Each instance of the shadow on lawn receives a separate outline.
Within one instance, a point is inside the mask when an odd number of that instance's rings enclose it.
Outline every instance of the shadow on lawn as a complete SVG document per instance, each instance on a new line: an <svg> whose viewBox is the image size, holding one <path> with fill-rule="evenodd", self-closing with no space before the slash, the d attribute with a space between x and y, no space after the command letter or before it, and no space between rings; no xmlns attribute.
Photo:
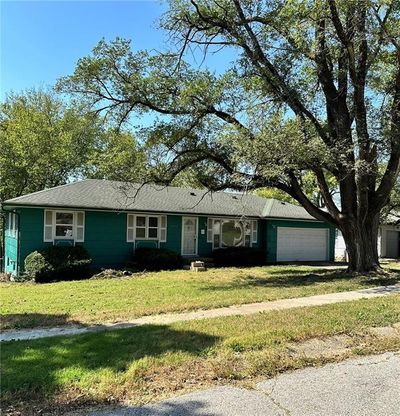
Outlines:
<svg viewBox="0 0 400 416"><path fill-rule="evenodd" d="M60 388L67 388L76 381L85 380L84 385L91 386L101 382L101 378L105 377L112 385L116 386L118 373L125 372L140 359L147 358L136 369L132 369L127 377L133 384L142 380L142 371L147 369L153 359L168 353L187 353L192 356L196 356L204 354L219 341L219 337L192 331L178 330L162 325L147 325L134 328L68 337L59 337L29 341L15 341L2 343L2 365L1 390L5 404L9 405L19 399L25 402L41 400L46 397L51 399L51 394L55 392Z"/></svg>
<svg viewBox="0 0 400 416"><path fill-rule="evenodd" d="M0 319L0 327L2 330L27 328L42 327L54 326L77 325L81 323L71 319L68 314L53 314L31 313L17 313L15 314L1 314Z"/></svg>
<svg viewBox="0 0 400 416"><path fill-rule="evenodd" d="M355 278L347 274L345 270L314 269L312 274L309 270L301 270L294 268L286 270L266 270L267 277L258 277L250 274L242 276L234 281L227 284L209 284L201 290L208 291L222 291L255 287L276 288L291 288L309 286L319 283L325 283L329 282L336 283L345 282ZM363 278L357 278L359 283L367 287L374 286L383 286L397 284L400 280L400 272L397 270L388 270L397 274L396 276L390 275L386 276L378 275L367 276Z"/></svg>

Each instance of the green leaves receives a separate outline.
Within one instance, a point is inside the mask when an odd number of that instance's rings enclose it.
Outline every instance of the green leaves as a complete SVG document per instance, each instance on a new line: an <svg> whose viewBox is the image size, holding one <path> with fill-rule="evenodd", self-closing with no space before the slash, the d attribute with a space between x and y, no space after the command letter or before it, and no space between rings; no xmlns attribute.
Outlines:
<svg viewBox="0 0 400 416"><path fill-rule="evenodd" d="M122 133L107 129L98 117L73 104L69 106L58 96L51 91L29 90L19 95L9 95L0 108L0 201L28 193L63 184L74 179L88 177L127 180L139 180L144 176L145 158L143 151L139 149L134 137L128 133Z"/></svg>

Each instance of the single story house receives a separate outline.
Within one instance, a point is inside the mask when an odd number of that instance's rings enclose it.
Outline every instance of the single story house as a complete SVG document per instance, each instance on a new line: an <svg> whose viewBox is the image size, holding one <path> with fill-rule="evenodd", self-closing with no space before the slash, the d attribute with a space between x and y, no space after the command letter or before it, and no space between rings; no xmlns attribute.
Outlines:
<svg viewBox="0 0 400 416"><path fill-rule="evenodd" d="M263 248L268 263L304 261L333 261L335 249L335 229L331 225L317 220L307 213L302 207L272 199L266 199L254 195L224 192L211 193L203 190L153 185L141 185L105 180L84 180L29 194L5 201L2 206L2 212L5 217L4 244L4 272L15 274L23 272L24 259L31 252L51 245L82 244L93 258L93 264L100 267L121 267L132 258L136 247L164 247L188 257L208 257L214 249L232 246L246 246Z"/></svg>

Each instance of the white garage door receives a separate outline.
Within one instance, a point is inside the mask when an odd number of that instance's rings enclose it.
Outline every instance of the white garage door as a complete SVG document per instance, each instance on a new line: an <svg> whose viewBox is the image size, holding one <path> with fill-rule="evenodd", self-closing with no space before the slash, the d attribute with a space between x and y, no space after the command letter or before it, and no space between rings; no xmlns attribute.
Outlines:
<svg viewBox="0 0 400 416"><path fill-rule="evenodd" d="M277 261L328 261L328 243L329 229L324 229L298 228L285 227L277 227Z"/></svg>
<svg viewBox="0 0 400 416"><path fill-rule="evenodd" d="M391 258L395 258L399 257L399 232L397 231L387 230L386 249L386 257Z"/></svg>

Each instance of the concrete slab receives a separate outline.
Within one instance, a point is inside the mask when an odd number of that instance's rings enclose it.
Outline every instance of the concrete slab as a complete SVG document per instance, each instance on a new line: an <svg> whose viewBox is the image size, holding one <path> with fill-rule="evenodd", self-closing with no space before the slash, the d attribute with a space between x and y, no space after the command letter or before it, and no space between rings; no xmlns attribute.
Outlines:
<svg viewBox="0 0 400 416"><path fill-rule="evenodd" d="M218 387L189 394L157 404L140 407L130 407L119 409L99 411L91 414L91 416L254 416L258 415L269 416L285 416L285 412L277 406L267 397L262 393L231 387Z"/></svg>
<svg viewBox="0 0 400 416"><path fill-rule="evenodd" d="M366 416L370 415L379 416L400 416L400 353L388 353L376 356L351 359L340 363L330 364L320 368L309 368L281 375L277 378L260 383L257 387L268 395L277 403L288 410L291 416Z"/></svg>

